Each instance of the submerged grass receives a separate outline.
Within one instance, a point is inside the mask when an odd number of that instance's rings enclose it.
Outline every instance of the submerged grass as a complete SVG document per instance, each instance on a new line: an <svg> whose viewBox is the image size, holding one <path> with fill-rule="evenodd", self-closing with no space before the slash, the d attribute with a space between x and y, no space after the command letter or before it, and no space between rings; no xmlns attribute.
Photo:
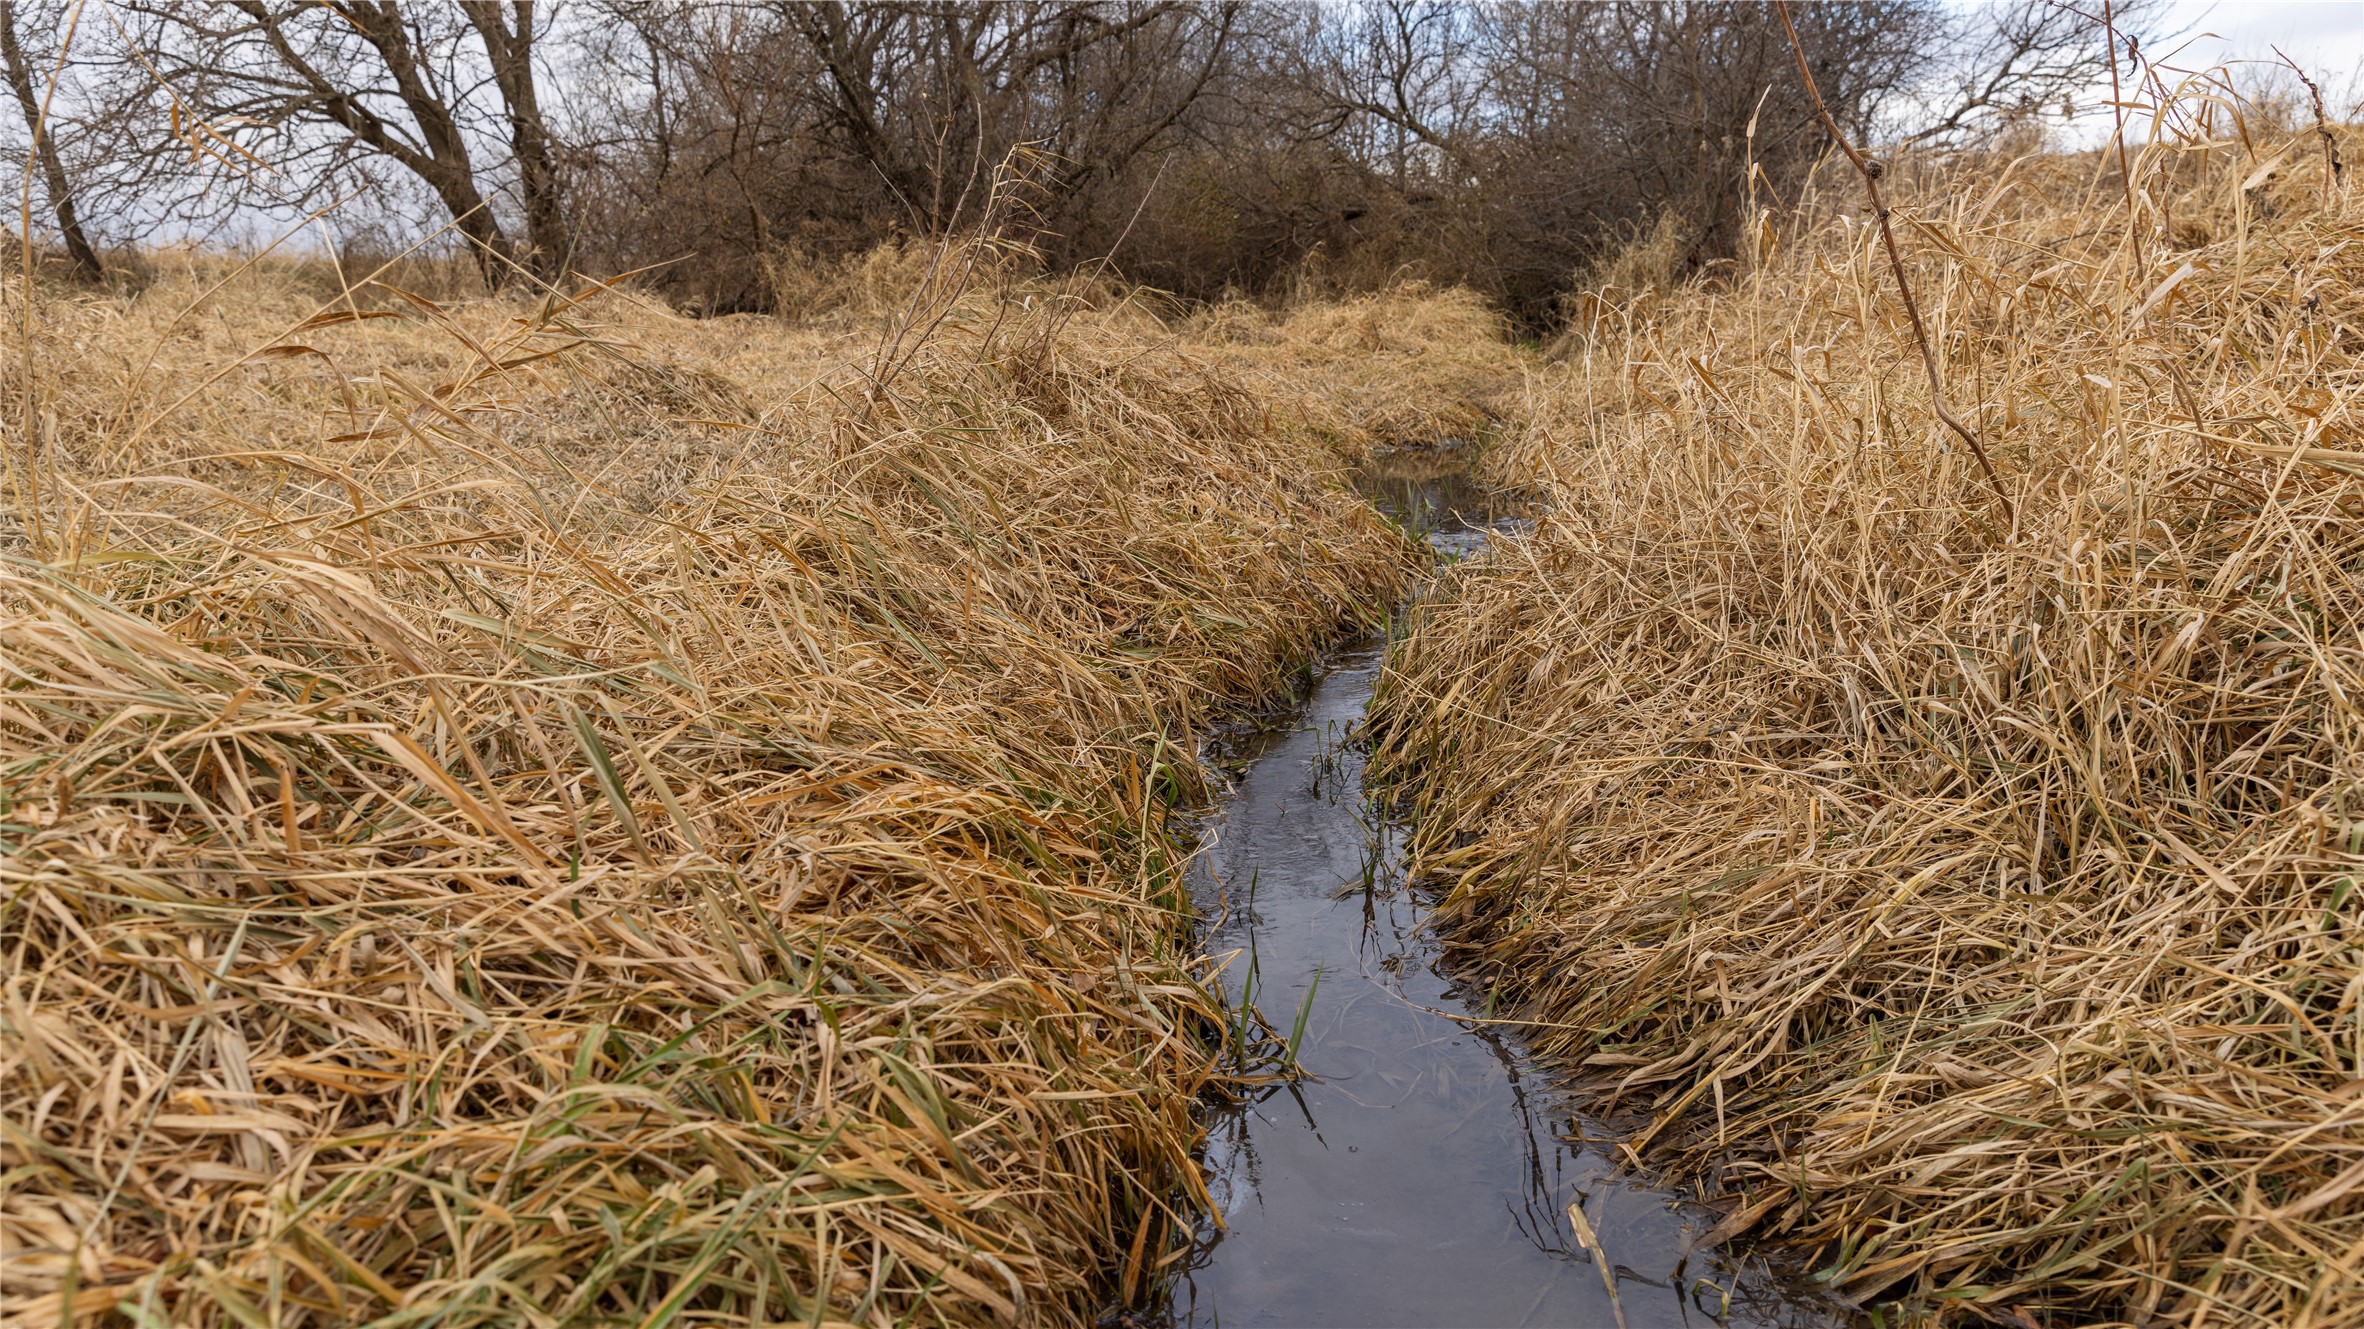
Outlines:
<svg viewBox="0 0 2364 1329"><path fill-rule="evenodd" d="M1542 491L1536 529L1449 573L1392 659L1374 712L1384 767L1416 810L1415 867L1444 891L1441 921L1540 1044L1642 1122L1636 1143L1734 1198L1726 1233L1753 1225L1804 1250L1831 1291L1893 1319L2260 1326L2364 1324L2364 569L2364 198L2327 180L2305 134L2265 135L2218 112L2213 141L2151 146L2124 191L2088 156L1899 171L1897 225L1956 409L1973 414L2018 507L2017 528L1935 418L1875 232L1809 197L1786 230L1765 219L1750 267L1722 286L1603 301L1527 392L1530 422L1497 453L1501 474Z"/></svg>
<svg viewBox="0 0 2364 1329"><path fill-rule="evenodd" d="M1189 735L1215 710L1262 694L1345 625L1375 621L1413 565L1407 545L1346 491L1324 432L1176 350L1170 329L1121 303L945 294L892 343L744 318L690 323L614 290L454 308L369 285L314 293L258 270L221 290L29 301L39 353L8 368L10 521L0 546L0 1324L1088 1323L1101 1298L1140 1290L1192 1224L1191 1094L1215 1072L1223 1023L1189 958L1190 918L1166 811L1199 790Z"/></svg>

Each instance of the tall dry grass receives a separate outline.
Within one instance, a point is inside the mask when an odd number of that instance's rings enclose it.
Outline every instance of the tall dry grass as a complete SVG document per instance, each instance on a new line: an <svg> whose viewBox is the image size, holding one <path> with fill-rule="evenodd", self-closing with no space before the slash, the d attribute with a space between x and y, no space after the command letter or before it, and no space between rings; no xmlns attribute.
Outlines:
<svg viewBox="0 0 2364 1329"><path fill-rule="evenodd" d="M2332 187L2310 132L2268 134L2216 110L2214 141L2154 145L2137 155L2138 199L2094 156L1894 172L1899 225L1956 410L1974 413L2020 513L2017 529L1936 420L1875 231L1859 223L1852 180L1832 173L1785 226L1763 217L1751 266L1726 285L1605 300L1528 392L1530 422L1497 463L1546 497L1534 531L1453 572L1391 661L1377 711L1384 757L1416 815L1418 868L1438 884L1454 942L1504 989L1501 1007L1638 1125L1633 1146L1733 1197L1732 1219L1794 1245L1832 1292L1894 1320L2288 1326L2364 1324L2364 735L2364 198Z"/></svg>
<svg viewBox="0 0 2364 1329"><path fill-rule="evenodd" d="M1194 965L1168 810L1198 789L1190 735L1216 711L1262 694L1342 626L1375 618L1412 565L1406 545L1345 490L1321 435L1193 359L1148 315L939 290L901 336L676 318L621 291L452 307L369 286L321 298L258 269L213 290L214 272L127 297L35 298L32 354L7 364L9 527L0 547L0 1324L1088 1323L1102 1298L1139 1293L1193 1221L1190 1097L1212 1074L1217 1017Z"/></svg>
<svg viewBox="0 0 2364 1329"><path fill-rule="evenodd" d="M1193 348L1230 374L1287 403L1354 453L1377 447L1424 447L1488 437L1519 409L1522 359L1509 342L1507 320L1472 291L1406 280L1360 297L1301 300L1271 311L1236 300L1189 313L1182 326Z"/></svg>

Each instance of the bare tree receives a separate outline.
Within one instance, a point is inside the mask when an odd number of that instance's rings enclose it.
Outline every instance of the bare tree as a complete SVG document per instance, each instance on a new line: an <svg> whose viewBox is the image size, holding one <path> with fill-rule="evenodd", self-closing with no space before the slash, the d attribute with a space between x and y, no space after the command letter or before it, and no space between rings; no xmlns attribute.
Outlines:
<svg viewBox="0 0 2364 1329"><path fill-rule="evenodd" d="M426 188L470 245L488 285L501 285L516 264L546 275L564 261L564 227L550 137L537 95L534 68L536 13L533 3L471 3L461 10L383 0L234 0L213 4L142 0L134 11L149 20L138 36L159 76L201 114L221 122L260 124L280 134L273 164L279 177L328 186L342 168L372 162L388 163ZM495 207L486 154L516 173L528 243L518 246Z"/></svg>
<svg viewBox="0 0 2364 1329"><path fill-rule="evenodd" d="M65 163L58 152L49 119L55 106L35 84L37 73L28 57L20 30L28 19L15 0L0 0L0 61L26 125L31 163L37 164L59 232L76 272L90 281L104 280L105 267L87 236L77 210L75 196ZM60 35L61 45L71 42L70 24L68 31ZM51 31L56 31L58 15L50 13Z"/></svg>
<svg viewBox="0 0 2364 1329"><path fill-rule="evenodd" d="M570 250L552 139L540 106L534 60L537 9L533 0L466 0L461 7L482 42L503 106L521 195L528 248L525 261L532 270L546 278L558 275Z"/></svg>
<svg viewBox="0 0 2364 1329"><path fill-rule="evenodd" d="M1444 274L1478 285L1531 325L1554 321L1561 295L1623 238L1665 223L1680 235L1679 274L1731 254L1741 226L1743 184L1751 163L1781 183L1810 163L1819 144L1812 110L1796 90L1785 40L1771 12L1752 5L1656 0L1650 3L1579 5L1509 3L1472 11L1467 37L1431 59L1466 71L1429 77L1449 89L1465 81L1484 89L1482 102L1457 112L1449 130L1410 117L1386 96L1354 95L1355 86L1389 91L1420 66L1410 61L1408 4L1363 6L1364 19L1389 38L1355 48L1373 67L1343 79L1342 105L1438 144L1452 176L1426 185L1451 200L1436 222L1458 264ZM1828 67L1820 75L1835 112L1858 127L1914 76L1938 11L1923 0L1873 0L1858 4L1815 6L1803 16Z"/></svg>
<svg viewBox="0 0 2364 1329"><path fill-rule="evenodd" d="M984 4L928 0L920 3L787 3L781 10L825 70L828 119L847 147L873 164L922 229L940 229L956 220L968 187L984 168L1020 143L1035 144L1073 163L1058 189L1071 198L1117 175L1174 128L1219 69L1242 6L1235 0L1200 7L1173 0Z"/></svg>
<svg viewBox="0 0 2364 1329"><path fill-rule="evenodd" d="M932 234L971 223L991 167L1022 145L1048 163L1024 217L1047 261L1063 264L1104 252L1125 232L1162 163L1199 147L1197 117L1237 63L1245 5L1142 0L984 5L915 0L839 4L773 3L700 8L608 0L601 32L580 35L606 76L588 91L568 159L603 259L628 267L696 254L656 278L708 309L760 306L765 275L791 254L858 250L895 235Z"/></svg>
<svg viewBox="0 0 2364 1329"><path fill-rule="evenodd" d="M2010 0L2004 3L1965 8L1952 16L1944 36L1943 69L1903 136L1906 144L1953 144L1992 128L1998 121L2036 115L2106 80L2111 53L2093 14L2064 0ZM2140 34L2158 11L2154 0L2116 0L2114 21L2121 32Z"/></svg>
<svg viewBox="0 0 2364 1329"><path fill-rule="evenodd" d="M690 6L666 0L456 0L116 0L138 58L120 66L124 89L153 88L266 158L280 203L367 186L391 206L450 218L496 284L515 265L549 277L575 259L610 270L640 268L684 303L715 311L766 309L802 265L971 225L993 165L1021 146L1050 162L1023 218L1045 263L1071 266L1123 248L1127 271L1192 297L1313 280L1349 289L1408 271L1475 286L1533 327L1552 323L1563 296L1636 234L1659 236L1677 275L1710 267L1735 252L1752 166L1783 195L1823 143L1771 9L1716 0L1627 0L1579 5L1528 0L1352 0L1296 5L1227 0L751 0ZM1830 112L1848 135L1965 143L1985 125L2055 101L2108 58L2085 17L2053 0L2013 0L1968 14L1937 0L1866 0L1799 8L1796 19ZM168 163L123 161L77 179L80 201L125 198ZM106 133L93 115L80 142Z"/></svg>
<svg viewBox="0 0 2364 1329"><path fill-rule="evenodd" d="M1417 173L1414 160L1422 150L1450 157L1467 136L1478 108L1480 20L1472 7L1443 0L1382 0L1341 10L1313 33L1311 62L1301 77L1318 90L1327 111L1328 132L1355 135L1358 122L1375 129L1358 144L1401 187L1408 187Z"/></svg>
<svg viewBox="0 0 2364 1329"><path fill-rule="evenodd" d="M887 179L891 168L843 145L826 74L788 15L772 5L683 6L639 0L606 0L590 22L571 34L578 57L601 75L577 81L574 118L561 160L592 262L619 269L662 265L652 278L684 303L719 313L765 308L771 297L769 270L793 251L855 250L893 233L902 214Z"/></svg>

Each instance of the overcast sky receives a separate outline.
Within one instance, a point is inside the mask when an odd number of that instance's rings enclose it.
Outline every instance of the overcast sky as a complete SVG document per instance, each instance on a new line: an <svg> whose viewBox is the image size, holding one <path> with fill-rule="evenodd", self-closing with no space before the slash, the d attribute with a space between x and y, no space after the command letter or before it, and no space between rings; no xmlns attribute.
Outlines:
<svg viewBox="0 0 2364 1329"><path fill-rule="evenodd" d="M2364 114L2364 0L2167 0L2161 11L2144 22L2143 56L2166 69L2196 72L2224 65L2243 92L2254 92L2270 82L2289 83L2274 49L2278 46L2318 82L2334 117ZM2114 123L2106 76L2076 98L2078 112L2057 142L2066 147L2091 147L2107 141ZM2088 12L2098 12L2098 0L2067 0ZM2138 140L2142 133L2130 115L2129 133ZM2142 99L2130 84L2123 89L2129 100ZM1973 12L1985 0L1967 0Z"/></svg>
<svg viewBox="0 0 2364 1329"><path fill-rule="evenodd" d="M2364 69L2364 0L2170 0L2159 27L2169 32L2184 30L2187 36L2150 55L2185 69L2241 60L2273 61L2276 45L2323 83L2326 96L2351 106L2360 92L2359 71Z"/></svg>

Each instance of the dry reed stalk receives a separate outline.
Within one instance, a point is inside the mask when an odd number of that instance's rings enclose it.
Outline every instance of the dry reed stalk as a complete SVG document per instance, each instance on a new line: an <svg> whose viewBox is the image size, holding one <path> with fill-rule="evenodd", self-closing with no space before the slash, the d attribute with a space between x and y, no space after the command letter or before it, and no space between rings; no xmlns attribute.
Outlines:
<svg viewBox="0 0 2364 1329"><path fill-rule="evenodd" d="M1453 571L1390 665L1377 708L1383 767L1399 780L1456 946L1503 987L1502 1002L1677 1169L1706 1179L1809 1259L1833 1294L1913 1320L2024 1324L2364 1325L2364 520L2364 204L2345 192L2326 209L2304 158L2268 184L2282 141L2247 123L2256 154L2231 144L2221 102L2211 143L2151 145L2135 165L2172 204L2182 247L2155 246L2126 313L2123 241L2075 203L2090 157L1941 168L1906 162L1898 222L1934 259L1924 289L1931 340L2024 499L2016 541L1983 520L1897 359L1903 313L1883 296L1872 229L1824 211L1800 218L1743 280L1600 313L1590 339L1530 392L1532 419L1499 466L1548 495L1535 531Z"/></svg>
<svg viewBox="0 0 2364 1329"><path fill-rule="evenodd" d="M381 290L306 296L291 283L223 300L192 323L113 298L47 304L44 399L58 405L51 518L75 531L70 562L0 552L0 1325L66 1324L1087 1323L1130 1251L1154 1265L1192 1221L1191 1093L1211 1075L1217 1018L1195 968L1168 809L1198 789L1189 736L1212 712L1264 692L1345 624L1374 619L1410 569L1407 547L1344 489L1317 433L1175 352L1155 319L1115 307L1039 336L1041 315L980 301L944 303L931 336L902 344L893 380L820 368L862 339L740 319L687 325L620 293L458 309ZM99 471L120 415L146 431L137 454ZM165 326L157 377L123 377Z"/></svg>
<svg viewBox="0 0 2364 1329"><path fill-rule="evenodd" d="M1959 418L1947 405L1941 371L1893 231L1891 214L1878 183L1886 171L1882 163L1867 158L1848 141L1822 99L1784 0L1775 2L1803 84L1829 136L1861 177L1897 287L1897 294L1927 378L1932 412L1957 436L1969 446L1994 493L2004 507L2006 527L2015 523L2014 505L1977 432ZM2122 126L2117 145L2123 171L2124 153ZM2117 79L2113 45L2112 79L2114 96ZM2132 212L2131 182L2128 211ZM2109 0L2103 0L2106 15Z"/></svg>

